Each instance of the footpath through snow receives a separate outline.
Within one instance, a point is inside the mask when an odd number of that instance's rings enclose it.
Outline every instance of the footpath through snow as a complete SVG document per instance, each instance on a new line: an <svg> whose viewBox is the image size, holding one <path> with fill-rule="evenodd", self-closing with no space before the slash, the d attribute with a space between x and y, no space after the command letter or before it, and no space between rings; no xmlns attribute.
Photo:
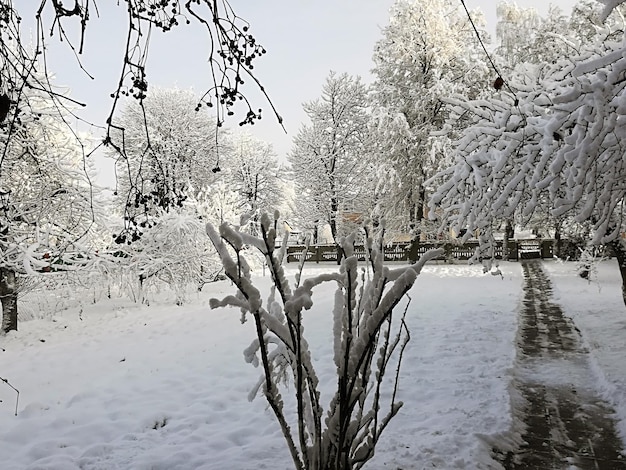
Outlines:
<svg viewBox="0 0 626 470"><path fill-rule="evenodd" d="M615 411L599 396L589 358L589 352L583 343L580 332L569 317L565 316L560 306L551 301L552 286L539 261L531 261L522 263L525 279L523 304L520 313L517 342L518 354L514 382L513 409L514 419L513 448L493 449L505 469L550 469L615 470L626 469L626 462L623 457L623 444L617 435L614 420Z"/></svg>

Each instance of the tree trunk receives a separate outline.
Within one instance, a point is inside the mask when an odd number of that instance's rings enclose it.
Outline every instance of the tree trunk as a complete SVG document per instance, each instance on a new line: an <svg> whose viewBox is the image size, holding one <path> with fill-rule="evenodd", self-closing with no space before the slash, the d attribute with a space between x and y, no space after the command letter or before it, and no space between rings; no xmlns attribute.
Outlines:
<svg viewBox="0 0 626 470"><path fill-rule="evenodd" d="M610 243L616 257L622 280L622 295L623 301L626 307L626 247L623 242L621 238L619 238Z"/></svg>
<svg viewBox="0 0 626 470"><path fill-rule="evenodd" d="M340 265L344 255L344 251L340 244L338 243L336 243L337 257L337 265Z"/></svg>
<svg viewBox="0 0 626 470"><path fill-rule="evenodd" d="M504 261L508 261L510 257L510 251L509 246L510 240L514 235L514 229L511 220L507 219L505 224L503 244L502 251L502 258Z"/></svg>
<svg viewBox="0 0 626 470"><path fill-rule="evenodd" d="M555 225L554 240L554 256L558 258L562 258L562 247L563 245L561 237L561 222L557 221Z"/></svg>
<svg viewBox="0 0 626 470"><path fill-rule="evenodd" d="M146 278L146 277L142 272L138 277L138 292L137 301L141 304L143 304L145 300L144 297L144 282Z"/></svg>
<svg viewBox="0 0 626 470"><path fill-rule="evenodd" d="M0 300L2 308L2 331L7 332L13 330L17 330L18 316L17 299L16 276L14 271L6 268L0 268Z"/></svg>
<svg viewBox="0 0 626 470"><path fill-rule="evenodd" d="M337 249L337 265L341 264L341 262L343 255L343 251L338 240L337 215L338 217L339 203L337 197L331 197L331 211L329 223L331 231L332 236Z"/></svg>
<svg viewBox="0 0 626 470"><path fill-rule="evenodd" d="M412 239L409 246L408 255L408 260L410 264L415 264L419 257L420 235L418 232Z"/></svg>
<svg viewBox="0 0 626 470"><path fill-rule="evenodd" d="M331 199L330 211L329 226L330 226L331 234L335 243L337 243L337 226L338 206L338 202L336 198Z"/></svg>
<svg viewBox="0 0 626 470"><path fill-rule="evenodd" d="M408 254L409 261L410 265L416 263L419 257L419 250L421 235L421 223L424 217L425 188L422 186L419 191L419 195L420 199L418 203L414 205L411 223L413 234Z"/></svg>

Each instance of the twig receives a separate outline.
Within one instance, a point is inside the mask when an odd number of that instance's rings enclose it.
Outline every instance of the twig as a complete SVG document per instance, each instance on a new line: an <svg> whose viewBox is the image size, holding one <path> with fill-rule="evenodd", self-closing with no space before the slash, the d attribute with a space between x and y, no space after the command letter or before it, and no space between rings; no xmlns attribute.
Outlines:
<svg viewBox="0 0 626 470"><path fill-rule="evenodd" d="M12 384L8 382L8 379L3 379L5 378L0 377L0 381L4 382L6 384L15 391L17 395L16 399L15 412L15 416L19 415L18 414L19 392L20 393L18 389L15 388Z"/></svg>

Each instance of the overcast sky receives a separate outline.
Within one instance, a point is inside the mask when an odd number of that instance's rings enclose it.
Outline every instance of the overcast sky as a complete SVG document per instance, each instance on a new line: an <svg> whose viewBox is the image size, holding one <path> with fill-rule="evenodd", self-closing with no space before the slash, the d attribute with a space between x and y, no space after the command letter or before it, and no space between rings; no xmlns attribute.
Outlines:
<svg viewBox="0 0 626 470"><path fill-rule="evenodd" d="M325 79L330 70L363 76L365 83L370 81L371 59L375 42L381 38L381 29L388 23L388 12L394 0L231 0L231 5L237 13L251 23L251 32L267 50L267 54L258 60L255 71L284 119L287 135L279 126L261 97L249 90L251 96L255 97L255 107L263 107L264 119L250 129L254 134L273 144L279 157L283 159L291 148L291 140L306 117L301 108L302 103L318 97ZM126 24L123 7L111 8L108 1L100 7L100 19L93 17L89 24L84 65L96 79L89 79L77 69L70 53L66 51L63 56L53 47L50 66L57 78L57 83L70 86L74 99L89 103L84 113L93 122L104 123L112 100L108 97L115 88L118 78ZM177 32L154 36L148 66L148 80L150 84L166 87L192 88L198 93L203 92L207 70L206 59L207 49L201 44L205 37L182 28ZM465 0L469 9L479 8L485 13L490 29L495 29L496 0ZM550 3L543 0L518 0L517 4L522 7L532 7L545 14ZM571 10L574 0L553 0L552 4L560 6L566 13ZM236 120L226 124L238 129Z"/></svg>

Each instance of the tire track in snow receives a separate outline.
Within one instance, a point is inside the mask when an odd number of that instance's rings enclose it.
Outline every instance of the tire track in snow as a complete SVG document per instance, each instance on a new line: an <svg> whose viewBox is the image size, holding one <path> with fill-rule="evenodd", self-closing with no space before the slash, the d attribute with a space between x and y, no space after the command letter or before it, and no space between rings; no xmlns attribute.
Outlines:
<svg viewBox="0 0 626 470"><path fill-rule="evenodd" d="M584 347L578 330L571 319L565 316L560 306L551 301L552 291L551 284L539 261L523 262L525 282L523 304L520 312L517 339L517 354L515 378L513 382L512 401L514 429L512 435L493 446L494 457L507 470L534 469L626 470L626 460L623 455L623 444L616 434L612 408L599 397L594 386L594 378L589 364L588 353Z"/></svg>

